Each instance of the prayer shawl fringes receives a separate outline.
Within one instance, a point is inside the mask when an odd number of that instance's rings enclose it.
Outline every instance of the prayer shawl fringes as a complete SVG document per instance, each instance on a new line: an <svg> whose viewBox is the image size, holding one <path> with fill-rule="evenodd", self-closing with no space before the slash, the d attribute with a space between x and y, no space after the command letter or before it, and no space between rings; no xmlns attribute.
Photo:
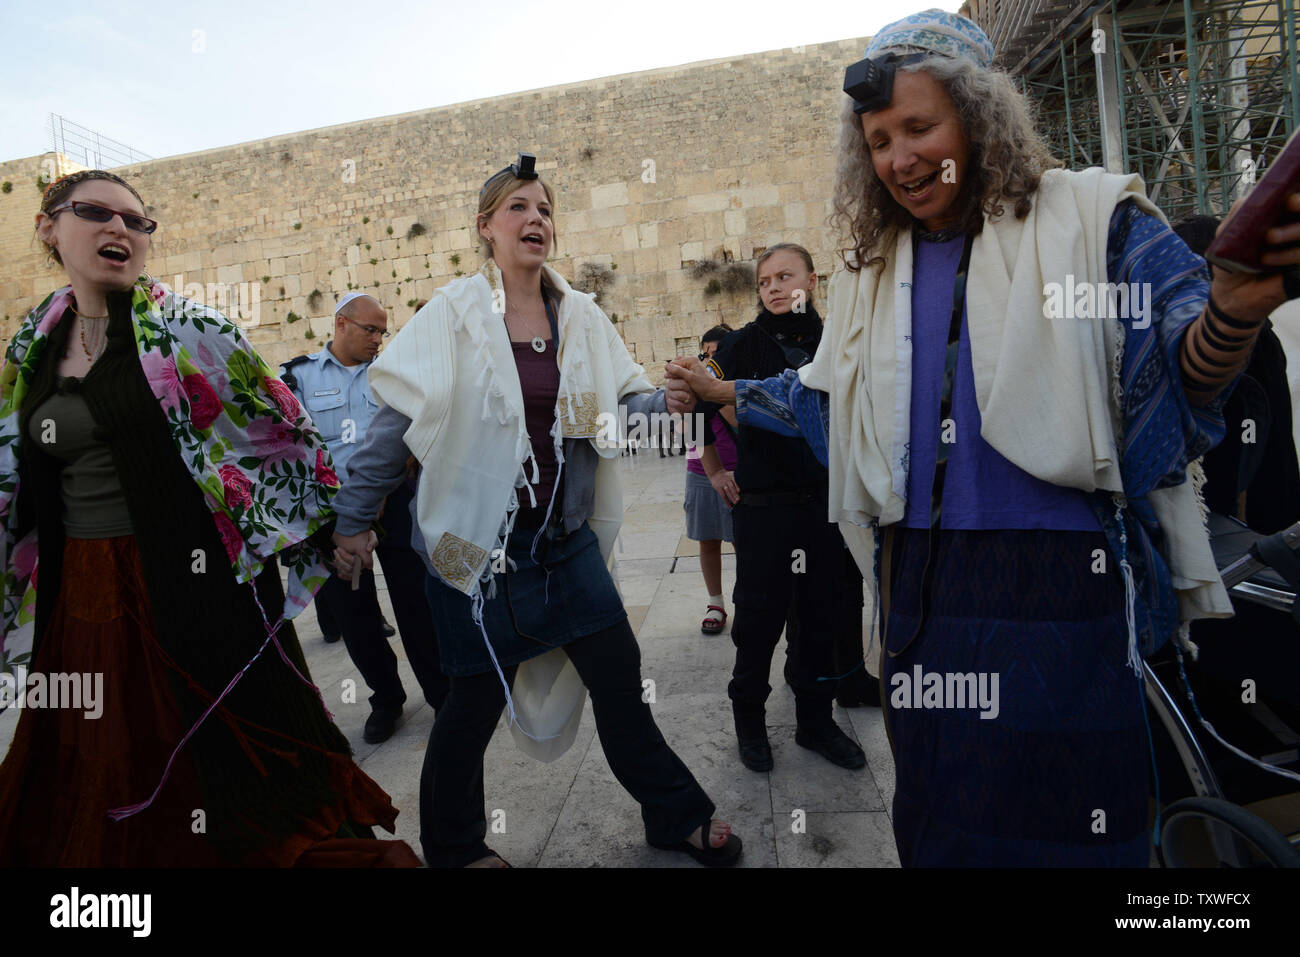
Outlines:
<svg viewBox="0 0 1300 957"><path fill-rule="evenodd" d="M1124 505L1122 497L1115 495L1116 515L1120 531L1120 567L1124 578L1125 592L1125 610L1128 636L1127 647L1127 666L1131 668L1138 678L1142 678L1142 661L1138 651L1136 628L1136 591L1133 570L1127 559L1127 533L1125 528L1123 511Z"/></svg>
<svg viewBox="0 0 1300 957"><path fill-rule="evenodd" d="M1191 623L1186 621L1180 623L1176 633L1175 640L1179 647L1188 652L1191 656L1193 661L1199 660L1199 646L1190 638L1190 629Z"/></svg>
<svg viewBox="0 0 1300 957"><path fill-rule="evenodd" d="M1208 525L1209 509L1204 496L1204 488L1207 478L1203 465L1203 458L1198 458L1189 463L1187 471L1188 479L1191 483L1202 524L1206 526L1208 533Z"/></svg>

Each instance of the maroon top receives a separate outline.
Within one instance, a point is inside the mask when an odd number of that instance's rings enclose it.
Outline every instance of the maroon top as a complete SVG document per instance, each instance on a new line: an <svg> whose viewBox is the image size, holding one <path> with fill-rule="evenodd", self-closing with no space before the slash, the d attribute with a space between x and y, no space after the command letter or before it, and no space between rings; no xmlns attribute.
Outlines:
<svg viewBox="0 0 1300 957"><path fill-rule="evenodd" d="M539 470L539 483L534 487L538 508L544 516L555 485L558 468L551 432L554 422L560 376L554 342L547 338L545 350L539 353L534 350L530 341L511 343L523 397L526 427ZM525 490L520 489L520 506L527 511L530 503Z"/></svg>

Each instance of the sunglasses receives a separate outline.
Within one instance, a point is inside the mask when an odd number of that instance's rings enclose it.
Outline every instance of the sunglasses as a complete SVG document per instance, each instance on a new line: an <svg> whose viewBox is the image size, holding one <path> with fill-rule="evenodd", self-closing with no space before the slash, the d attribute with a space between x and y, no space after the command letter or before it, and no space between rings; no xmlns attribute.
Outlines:
<svg viewBox="0 0 1300 957"><path fill-rule="evenodd" d="M140 233L152 234L159 224L154 220L137 214L110 209L99 205L82 201L71 201L50 211L51 217L64 210L71 209L78 218L97 223L107 223L115 216L120 216L124 224L127 228Z"/></svg>
<svg viewBox="0 0 1300 957"><path fill-rule="evenodd" d="M343 317L345 321L356 326L369 336L373 337L388 338L390 334L389 332L370 325L364 325L347 317Z"/></svg>

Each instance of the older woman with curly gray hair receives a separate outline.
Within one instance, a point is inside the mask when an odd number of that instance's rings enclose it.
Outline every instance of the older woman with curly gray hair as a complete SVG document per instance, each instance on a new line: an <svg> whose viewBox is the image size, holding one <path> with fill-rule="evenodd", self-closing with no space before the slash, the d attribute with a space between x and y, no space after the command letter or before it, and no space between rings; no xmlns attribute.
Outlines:
<svg viewBox="0 0 1300 957"><path fill-rule="evenodd" d="M1146 865L1148 754L1140 661L1199 618L1227 616L1231 610L1210 550L1199 504L1200 456L1223 437L1222 406L1266 316L1296 291L1300 225L1269 231L1262 276L1208 273L1147 199L1139 176L1063 171L1034 130L1029 104L992 65L993 45L971 20L931 9L884 28L847 73L833 216L847 238L843 267L831 281L826 339L811 365L764 381L717 382L681 359L671 369L670 409L689 409L695 398L736 404L739 421L806 438L830 470L830 512L863 568L875 567L880 591L884 710L898 774L892 820L903 865Z"/></svg>

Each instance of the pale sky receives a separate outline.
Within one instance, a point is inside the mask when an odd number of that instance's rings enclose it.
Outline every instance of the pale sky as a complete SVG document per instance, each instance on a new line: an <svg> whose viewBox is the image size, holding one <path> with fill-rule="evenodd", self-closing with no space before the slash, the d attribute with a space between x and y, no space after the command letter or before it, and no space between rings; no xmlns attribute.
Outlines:
<svg viewBox="0 0 1300 957"><path fill-rule="evenodd" d="M600 77L717 58L870 35L889 22L932 5L955 12L961 0L926 0L901 5L891 0L789 0L785 2L703 3L697 0L557 0L551 3L403 0L278 3L273 0L153 3L130 0L38 4L4 0L0 81L0 161L36 155L51 149L49 114L53 113L148 155L163 157L327 126Z"/></svg>

